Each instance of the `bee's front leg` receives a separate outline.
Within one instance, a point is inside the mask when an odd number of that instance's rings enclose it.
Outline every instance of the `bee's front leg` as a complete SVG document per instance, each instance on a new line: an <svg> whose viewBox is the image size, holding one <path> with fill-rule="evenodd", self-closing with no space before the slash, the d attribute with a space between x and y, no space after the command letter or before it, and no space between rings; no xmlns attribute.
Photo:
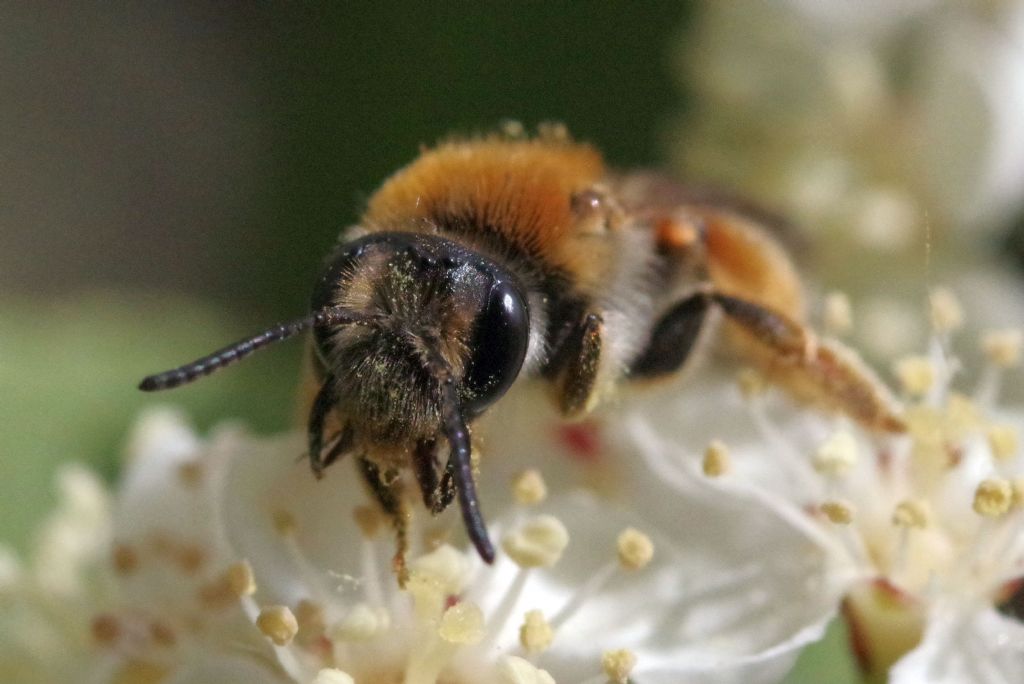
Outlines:
<svg viewBox="0 0 1024 684"><path fill-rule="evenodd" d="M438 478L439 463L436 454L436 440L420 440L414 448L412 455L412 463L415 476L423 497L424 504L432 514L437 515L447 509L454 499L456 493L453 480L453 466L450 461L442 476Z"/></svg>
<svg viewBox="0 0 1024 684"><path fill-rule="evenodd" d="M370 492L392 522L396 535L397 549L392 563L400 585L404 586L408 578L408 570L406 566L406 555L409 545L407 523L409 513L403 499L401 478L392 470L383 471L376 463L365 455L360 455L357 459L360 473Z"/></svg>
<svg viewBox="0 0 1024 684"><path fill-rule="evenodd" d="M587 313L572 330L560 349L556 353L555 360L548 372L552 379L556 403L562 414L568 417L578 417L587 413L593 407L597 398L596 393L604 336L604 322L602 316L596 313Z"/></svg>
<svg viewBox="0 0 1024 684"><path fill-rule="evenodd" d="M328 374L324 377L310 409L307 427L307 436L308 456L313 473L318 479L322 477L324 468L336 459L340 453L335 453L336 448L343 440L344 432L337 442L326 459L323 454L324 438L324 429L327 418L335 404L334 377Z"/></svg>

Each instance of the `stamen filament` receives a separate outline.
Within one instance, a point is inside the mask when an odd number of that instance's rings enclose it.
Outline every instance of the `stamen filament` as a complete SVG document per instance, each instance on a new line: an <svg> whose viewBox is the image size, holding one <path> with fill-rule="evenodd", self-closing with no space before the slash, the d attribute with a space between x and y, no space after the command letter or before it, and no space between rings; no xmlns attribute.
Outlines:
<svg viewBox="0 0 1024 684"><path fill-rule="evenodd" d="M576 591L549 621L553 631L557 632L588 600L603 589L620 568L617 560L605 564L581 586Z"/></svg>
<svg viewBox="0 0 1024 684"><path fill-rule="evenodd" d="M494 645L510 619L526 585L530 572L529 568L521 567L517 569L516 574L502 599L496 607L487 622L487 634L481 644L482 650L488 650Z"/></svg>
<svg viewBox="0 0 1024 684"><path fill-rule="evenodd" d="M385 605L380 580L381 574L378 566L377 555L377 545L370 539L364 538L361 543L361 567L362 575L361 579L365 597L369 604L379 606Z"/></svg>
<svg viewBox="0 0 1024 684"><path fill-rule="evenodd" d="M989 411L997 404L1001 391L1003 369L996 364L989 362L985 364L981 376L973 395L973 398L977 406L984 411Z"/></svg>
<svg viewBox="0 0 1024 684"><path fill-rule="evenodd" d="M799 490L806 493L810 493L816 490L813 472L794 445L775 427L765 412L763 403L759 397L754 397L746 402L747 406L756 428L760 432L762 437L773 449L773 455L780 460L785 469L798 483Z"/></svg>

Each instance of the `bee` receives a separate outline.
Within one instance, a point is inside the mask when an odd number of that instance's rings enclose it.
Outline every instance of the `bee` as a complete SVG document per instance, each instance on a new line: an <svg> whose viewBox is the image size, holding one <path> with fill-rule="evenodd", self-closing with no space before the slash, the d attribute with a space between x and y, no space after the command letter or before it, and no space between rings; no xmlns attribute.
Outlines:
<svg viewBox="0 0 1024 684"><path fill-rule="evenodd" d="M404 543L403 472L411 469L426 508L438 515L457 499L469 541L487 564L495 555L475 488L470 425L522 378L546 383L560 416L579 419L622 386L679 375L715 318L725 318L731 343L771 380L799 399L845 415L874 431L897 432L905 427L885 387L850 351L815 335L805 323L802 285L788 255L758 212L687 188L655 173L610 171L595 148L572 140L557 126L533 136L507 133L442 141L389 178L371 197L359 223L344 232L314 286L309 315L268 329L178 368L144 378L139 387L146 392L181 386L238 361L257 350L312 329L311 377L314 381L307 426L309 463L316 477L341 457L351 453L369 490L395 523L401 549Z"/></svg>

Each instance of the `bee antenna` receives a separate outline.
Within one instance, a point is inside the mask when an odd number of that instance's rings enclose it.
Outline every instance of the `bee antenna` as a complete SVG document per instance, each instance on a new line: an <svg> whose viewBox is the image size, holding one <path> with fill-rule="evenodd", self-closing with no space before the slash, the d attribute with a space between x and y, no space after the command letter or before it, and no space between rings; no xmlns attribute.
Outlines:
<svg viewBox="0 0 1024 684"><path fill-rule="evenodd" d="M446 470L452 473L463 520L469 539L482 559L490 565L495 560L495 550L490 540L477 497L472 469L471 456L472 448L469 432L462 412L457 385L448 364L436 350L418 345L423 353L423 361L427 371L439 382L441 391L441 430L449 444L449 460Z"/></svg>
<svg viewBox="0 0 1024 684"><path fill-rule="evenodd" d="M148 392L175 388L189 383L239 361L262 348L287 339L311 327L348 324L362 321L366 318L340 307L325 307L301 319L279 324L252 336L245 338L185 365L144 378L138 386L140 390Z"/></svg>

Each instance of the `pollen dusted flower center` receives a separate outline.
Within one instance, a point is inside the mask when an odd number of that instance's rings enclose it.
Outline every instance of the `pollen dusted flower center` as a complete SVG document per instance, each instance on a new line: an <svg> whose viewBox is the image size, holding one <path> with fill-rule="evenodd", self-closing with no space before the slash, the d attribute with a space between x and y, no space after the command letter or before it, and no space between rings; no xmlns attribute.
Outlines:
<svg viewBox="0 0 1024 684"><path fill-rule="evenodd" d="M447 544L431 545L430 530L421 529L416 515L408 523L413 549L426 549L409 555L407 580L400 586L389 565L378 561L394 551L394 541L367 507L356 507L353 513L360 523L362 549L353 550L364 558L363 577L343 579L341 586L332 587L316 574L299 541L306 538L300 517L280 508L267 511L270 527L284 543L306 597L291 605L261 602L259 571L254 576L248 563L236 564L229 575L240 589L235 593L253 601L248 611L261 634L274 646L282 666L296 682L380 684L496 684L551 683L555 680L536 661L558 644L560 627L603 590L612 578L641 572L654 555L654 544L645 534L631 527L609 536L605 565L562 598L548 594L553 602L522 611L522 600L530 583L557 565L572 548L570 533L563 521L551 514L527 515L527 511L545 498L537 494L546 488L540 475L532 471L514 478L511 494L520 507L516 522L503 534L503 548L515 569L507 582L489 582L490 590L484 595L473 584L497 568L481 568L470 551L460 551ZM607 667L608 654L594 653L594 675ZM623 657L616 660L622 673L636 661Z"/></svg>
<svg viewBox="0 0 1024 684"><path fill-rule="evenodd" d="M1018 431L1024 418L997 407L1000 372L1019 363L1021 336L1006 331L985 336L982 345L990 363L972 397L955 392L950 384L960 365L948 355L949 335L962 321L949 296L932 297L935 336L929 354L898 361L893 371L904 387L906 434L893 437L874 436L839 418L825 431L820 423L813 425L814 442L800 441L800 431L777 425L769 417L762 392L749 392L750 379L742 381L743 393L764 440L771 445L786 483L781 492L745 478L733 444L712 441L700 466L708 484L754 488L760 500L797 525L827 552L846 595L845 606L857 648L868 671L881 673L921 641L928 611L941 599L968 605L995 606L1005 600L1024 572L1024 482ZM726 452L735 464L727 469L718 465Z"/></svg>

